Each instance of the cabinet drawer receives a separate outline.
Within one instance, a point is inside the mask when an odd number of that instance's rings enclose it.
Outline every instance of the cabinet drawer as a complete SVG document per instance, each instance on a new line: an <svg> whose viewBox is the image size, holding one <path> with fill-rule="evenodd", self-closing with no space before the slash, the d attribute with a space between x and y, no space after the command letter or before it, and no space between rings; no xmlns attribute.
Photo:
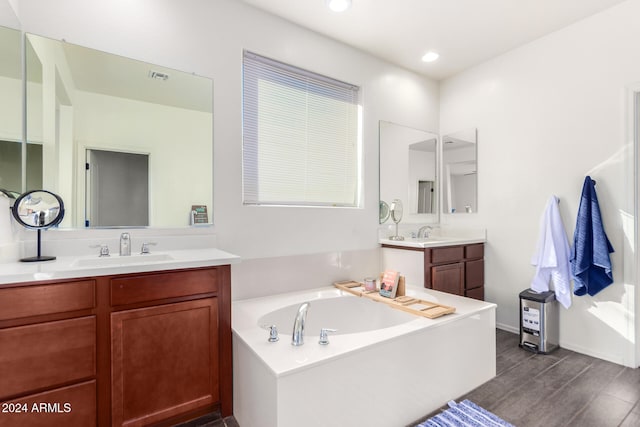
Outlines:
<svg viewBox="0 0 640 427"><path fill-rule="evenodd" d="M95 307L95 280L82 281L44 285L25 286L0 289L0 320L14 319L32 316L67 312L76 310L89 309Z"/></svg>
<svg viewBox="0 0 640 427"><path fill-rule="evenodd" d="M218 288L217 279L218 270L214 269L161 273L111 279L111 305L116 306L163 299L208 293L217 292Z"/></svg>
<svg viewBox="0 0 640 427"><path fill-rule="evenodd" d="M96 367L96 323L95 316L79 318L4 329L0 330L0 399L91 377L95 375Z"/></svg>
<svg viewBox="0 0 640 427"><path fill-rule="evenodd" d="M456 262L461 261L464 257L464 246L452 246L450 247L435 248L431 249L431 263L435 264L439 263Z"/></svg>
<svg viewBox="0 0 640 427"><path fill-rule="evenodd" d="M90 381L28 396L14 400L1 402L0 427L12 427L16 426L27 427L74 426L92 427L96 425L96 381Z"/></svg>
<svg viewBox="0 0 640 427"><path fill-rule="evenodd" d="M483 258L484 256L484 244L480 243L482 244L477 244L469 245L465 246L465 258L470 259Z"/></svg>

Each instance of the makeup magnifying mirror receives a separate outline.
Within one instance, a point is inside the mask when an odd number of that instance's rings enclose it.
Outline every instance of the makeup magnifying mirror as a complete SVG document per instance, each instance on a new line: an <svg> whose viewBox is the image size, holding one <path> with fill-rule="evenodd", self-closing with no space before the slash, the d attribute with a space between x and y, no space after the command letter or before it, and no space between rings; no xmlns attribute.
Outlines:
<svg viewBox="0 0 640 427"><path fill-rule="evenodd" d="M33 190L20 195L16 200L12 208L12 213L14 218L19 224L28 229L33 229L37 230L37 256L20 259L23 262L34 262L55 260L56 256L43 256L41 253L41 231L58 225L62 220L64 216L64 205L62 199L57 195L45 190Z"/></svg>
<svg viewBox="0 0 640 427"><path fill-rule="evenodd" d="M398 199L394 199L391 204L390 209L390 216L392 220L396 225L395 230L395 236L389 236L389 239L395 241L400 241L404 240L404 237L398 234L398 224L401 220L403 215L403 206L401 200Z"/></svg>
<svg viewBox="0 0 640 427"><path fill-rule="evenodd" d="M382 224L388 220L390 215L389 205L385 202L380 200L379 205L379 223Z"/></svg>

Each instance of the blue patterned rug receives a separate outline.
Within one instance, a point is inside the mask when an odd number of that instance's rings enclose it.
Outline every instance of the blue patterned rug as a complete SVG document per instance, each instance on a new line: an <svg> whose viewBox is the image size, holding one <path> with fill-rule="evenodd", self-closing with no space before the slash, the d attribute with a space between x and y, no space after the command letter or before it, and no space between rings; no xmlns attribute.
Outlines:
<svg viewBox="0 0 640 427"><path fill-rule="evenodd" d="M459 403L452 401L448 403L449 409L419 424L415 427L516 427L511 424L503 420L492 413L480 407L467 399Z"/></svg>

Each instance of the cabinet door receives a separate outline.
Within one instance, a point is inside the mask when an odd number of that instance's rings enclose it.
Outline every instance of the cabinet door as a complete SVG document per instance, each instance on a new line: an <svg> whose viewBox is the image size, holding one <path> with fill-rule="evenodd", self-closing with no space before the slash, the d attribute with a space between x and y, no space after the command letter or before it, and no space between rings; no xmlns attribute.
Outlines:
<svg viewBox="0 0 640 427"><path fill-rule="evenodd" d="M114 426L135 426L146 425L181 413L212 404L219 401L218 335L217 298L209 298L186 302L112 313L111 318L112 350L112 417Z"/></svg>
<svg viewBox="0 0 640 427"><path fill-rule="evenodd" d="M465 272L466 278L466 289L468 290L476 288L483 287L484 283L484 259L469 261L466 262L466 268Z"/></svg>
<svg viewBox="0 0 640 427"><path fill-rule="evenodd" d="M464 263L456 263L452 264L449 264L431 267L431 275L432 289L458 295L464 295Z"/></svg>

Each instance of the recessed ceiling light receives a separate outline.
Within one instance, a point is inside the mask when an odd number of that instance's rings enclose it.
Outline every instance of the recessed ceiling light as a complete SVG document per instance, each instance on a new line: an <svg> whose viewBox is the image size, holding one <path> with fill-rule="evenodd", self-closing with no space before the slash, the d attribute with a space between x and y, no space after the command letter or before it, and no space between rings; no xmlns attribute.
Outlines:
<svg viewBox="0 0 640 427"><path fill-rule="evenodd" d="M429 51L422 57L422 61L425 62L432 62L438 59L439 58L439 54L433 51Z"/></svg>
<svg viewBox="0 0 640 427"><path fill-rule="evenodd" d="M335 12L341 12L345 11L350 8L351 4L351 0L326 0L326 4L328 8Z"/></svg>

